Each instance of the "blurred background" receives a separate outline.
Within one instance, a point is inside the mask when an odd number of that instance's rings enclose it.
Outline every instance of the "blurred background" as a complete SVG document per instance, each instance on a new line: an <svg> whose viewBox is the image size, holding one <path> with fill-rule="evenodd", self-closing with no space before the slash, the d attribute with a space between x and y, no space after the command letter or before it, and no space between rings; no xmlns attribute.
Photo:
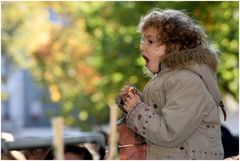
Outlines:
<svg viewBox="0 0 240 161"><path fill-rule="evenodd" d="M55 1L49 2L1 2L1 131L10 132L16 137L21 137L29 135L47 135L51 126L50 118L57 116L63 116L66 127L73 131L93 131L107 129L109 121L109 110L108 103L116 97L121 87L129 83L133 84L142 91L149 78L145 75L144 60L140 57L139 46L140 36L135 30L141 16L154 7L163 9L167 8L184 10L202 26L208 35L211 43L220 50L219 56L220 60L218 70L218 83L224 99L228 116L223 124L235 135L239 134L238 80L239 48L239 5L238 1L204 2L191 1L185 2L174 1L170 2L133 2L129 1L123 2L114 1L102 2L59 2ZM119 110L119 118L121 113Z"/></svg>

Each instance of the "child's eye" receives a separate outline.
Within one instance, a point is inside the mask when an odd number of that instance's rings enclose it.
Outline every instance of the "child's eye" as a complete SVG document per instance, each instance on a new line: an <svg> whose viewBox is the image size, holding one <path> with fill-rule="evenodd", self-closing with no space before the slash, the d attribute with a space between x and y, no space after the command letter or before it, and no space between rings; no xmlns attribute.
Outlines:
<svg viewBox="0 0 240 161"><path fill-rule="evenodd" d="M148 40L148 41L151 45L153 42L152 40Z"/></svg>

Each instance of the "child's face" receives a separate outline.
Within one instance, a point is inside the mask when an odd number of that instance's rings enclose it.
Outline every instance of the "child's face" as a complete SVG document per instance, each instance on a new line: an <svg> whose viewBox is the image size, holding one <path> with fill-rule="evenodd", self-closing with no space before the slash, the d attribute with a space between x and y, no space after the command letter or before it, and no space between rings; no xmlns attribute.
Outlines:
<svg viewBox="0 0 240 161"><path fill-rule="evenodd" d="M161 60L163 55L165 55L166 44L160 44L157 42L157 38L158 32L155 28L151 27L149 27L142 32L142 39L140 45L140 50L142 55L145 60L146 64L145 65L149 70L150 71L155 74L156 73L158 73L160 69L159 68L159 64Z"/></svg>

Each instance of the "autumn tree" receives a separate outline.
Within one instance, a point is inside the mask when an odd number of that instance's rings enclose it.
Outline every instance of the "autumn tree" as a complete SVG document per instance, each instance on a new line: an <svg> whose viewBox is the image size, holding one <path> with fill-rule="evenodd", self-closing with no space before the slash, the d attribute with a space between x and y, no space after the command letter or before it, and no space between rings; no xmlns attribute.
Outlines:
<svg viewBox="0 0 240 161"><path fill-rule="evenodd" d="M50 95L49 101L60 103L61 109L58 113L65 117L66 124L73 126L77 126L87 130L91 129L92 125L97 124L107 123L108 119L109 109L106 104L115 98L118 92L122 86L130 83L136 85L141 91L149 78L143 65L144 61L139 54L139 46L140 36L135 30L141 16L154 7L163 8L184 9L187 13L201 24L209 36L209 39L214 46L220 50L220 63L218 71L219 84L221 88L222 93L229 94L238 101L238 2L167 2L163 1L145 2L133 2L129 1L123 2L58 2L55 1L51 2L2 2L2 54L6 54L14 62L22 68L28 69L37 83L48 88Z"/></svg>

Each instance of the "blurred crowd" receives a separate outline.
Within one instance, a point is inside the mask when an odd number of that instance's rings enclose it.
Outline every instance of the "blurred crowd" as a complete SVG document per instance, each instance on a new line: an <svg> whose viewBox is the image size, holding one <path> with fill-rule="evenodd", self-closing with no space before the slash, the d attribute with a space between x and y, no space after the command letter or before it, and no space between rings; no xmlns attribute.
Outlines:
<svg viewBox="0 0 240 161"><path fill-rule="evenodd" d="M72 144L68 144L66 142L63 148L64 150L63 158L64 156L64 160L103 160L105 156L105 148L108 142L107 139L108 139L108 135L104 132L98 132L103 135L104 141L103 139L104 143L100 145L96 143L92 143ZM2 143L1 154L1 160L54 160L56 159L56 155L55 150L53 146L49 147L51 146L40 147L36 145L36 148L32 148L17 150L7 150L5 149L9 147L3 147L5 144ZM14 141L13 137L10 140L6 138L4 138L4 135L1 135L2 142L9 141Z"/></svg>
<svg viewBox="0 0 240 161"><path fill-rule="evenodd" d="M2 158L0 159L7 160L54 160L54 149L52 148L38 148L34 149L31 149L18 151L14 151L4 154L2 154ZM86 146L82 145L65 145L64 150L64 159L67 160L92 160L95 158L92 156L96 155L96 153L94 154L90 153L91 150L87 149ZM97 157L99 157L99 160L102 160L102 156L100 156L101 154L99 153Z"/></svg>

